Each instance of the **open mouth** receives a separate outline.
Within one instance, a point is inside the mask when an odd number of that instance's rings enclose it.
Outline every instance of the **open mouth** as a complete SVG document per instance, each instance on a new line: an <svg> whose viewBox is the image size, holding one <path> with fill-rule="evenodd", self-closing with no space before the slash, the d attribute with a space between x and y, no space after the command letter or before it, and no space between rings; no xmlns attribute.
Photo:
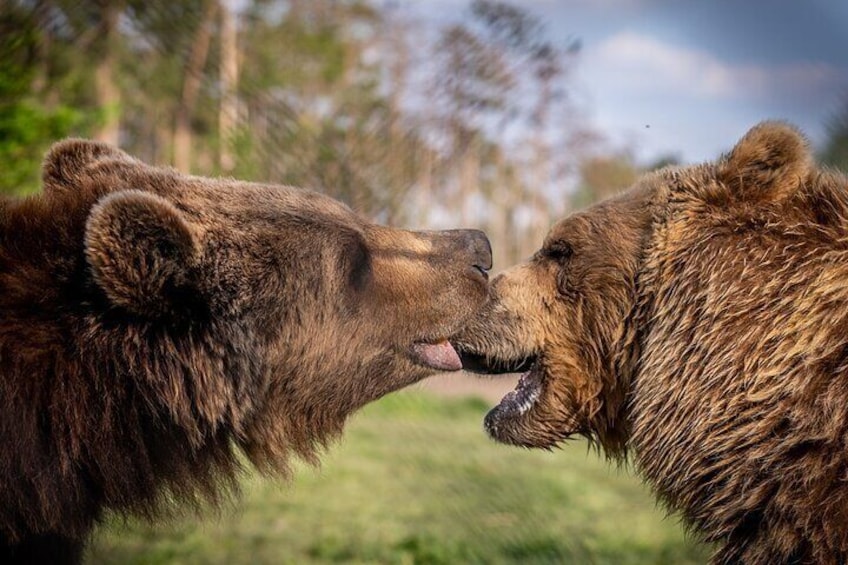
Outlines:
<svg viewBox="0 0 848 565"><path fill-rule="evenodd" d="M515 417L524 415L534 406L541 396L542 392L543 384L542 372L539 367L538 362L527 371L522 374L514 390L507 393L487 417L487 426L492 413L497 411L501 417Z"/></svg>
<svg viewBox="0 0 848 565"><path fill-rule="evenodd" d="M484 421L484 427L487 433L494 439L500 442L528 447L535 444L529 443L525 434L526 430L533 427L532 423L527 419L533 420L528 414L536 405L542 396L544 388L544 374L540 364L536 361L529 370L522 374L514 390L506 394L499 403L486 414Z"/></svg>
<svg viewBox="0 0 848 565"><path fill-rule="evenodd" d="M535 356L510 360L499 359L489 356L464 350L461 347L458 354L462 364L462 368L466 371L478 374L492 375L514 373L522 373L529 370L535 361Z"/></svg>
<svg viewBox="0 0 848 565"><path fill-rule="evenodd" d="M506 394L497 406L492 409L487 416L485 424L491 434L497 436L497 429L506 420L523 416L533 407L542 395L544 381L542 368L536 355L531 355L522 358L502 359L469 351L459 348L459 355L464 370L479 374L491 375L511 373L522 373L514 390Z"/></svg>
<svg viewBox="0 0 848 565"><path fill-rule="evenodd" d="M416 342L411 346L410 351L411 357L418 363L424 366L435 370L444 371L459 371L463 366L460 357L453 345L446 339L441 339L431 342L426 342L422 341Z"/></svg>

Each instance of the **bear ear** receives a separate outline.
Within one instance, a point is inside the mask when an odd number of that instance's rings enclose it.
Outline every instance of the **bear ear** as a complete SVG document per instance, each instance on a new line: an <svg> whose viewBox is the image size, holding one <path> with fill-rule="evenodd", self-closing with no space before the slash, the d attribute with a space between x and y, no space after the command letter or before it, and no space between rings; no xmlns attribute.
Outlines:
<svg viewBox="0 0 848 565"><path fill-rule="evenodd" d="M45 157L42 167L42 181L46 191L57 191L66 190L77 187L86 175L86 170L90 165L105 159L115 159L129 161L134 160L128 154L108 144L89 140L71 138L55 143Z"/></svg>
<svg viewBox="0 0 848 565"><path fill-rule="evenodd" d="M141 191L129 190L115 193L104 198L94 206L87 221L85 239L85 254L96 282L114 305L141 316L155 318L176 314L197 303L197 292L193 275L197 252L197 244L190 227L176 208L161 197Z"/></svg>
<svg viewBox="0 0 848 565"><path fill-rule="evenodd" d="M743 200L761 203L766 202L778 202L792 195L804 182L812 167L812 157L807 141L797 129L785 123L769 121L761 123L748 131L719 166L719 179L730 189L731 193Z"/></svg>

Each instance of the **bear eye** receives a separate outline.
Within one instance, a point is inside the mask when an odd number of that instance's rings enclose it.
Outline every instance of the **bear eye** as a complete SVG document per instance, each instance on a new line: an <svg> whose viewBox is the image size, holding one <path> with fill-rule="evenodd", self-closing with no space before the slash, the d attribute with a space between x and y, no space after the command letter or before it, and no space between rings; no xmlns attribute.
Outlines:
<svg viewBox="0 0 848 565"><path fill-rule="evenodd" d="M363 290L367 285L370 279L371 273L371 263L369 251L365 243L360 237L355 237L347 247L344 252L344 256L348 272L348 280L351 288L357 291Z"/></svg>
<svg viewBox="0 0 848 565"><path fill-rule="evenodd" d="M562 241L553 241L543 250L543 256L550 260L560 262L567 260L573 255L573 248L568 242Z"/></svg>

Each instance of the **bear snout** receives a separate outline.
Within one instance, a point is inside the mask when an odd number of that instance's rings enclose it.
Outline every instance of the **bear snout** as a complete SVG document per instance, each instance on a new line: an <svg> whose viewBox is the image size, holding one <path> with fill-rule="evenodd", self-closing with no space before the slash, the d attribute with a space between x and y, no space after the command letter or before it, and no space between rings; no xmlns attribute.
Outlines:
<svg viewBox="0 0 848 565"><path fill-rule="evenodd" d="M460 230L450 230L443 232L450 243L450 251L456 254L457 260L467 265L472 270L475 276L482 276L483 280L488 281L488 272L493 266L491 243L484 232L474 229L462 229Z"/></svg>

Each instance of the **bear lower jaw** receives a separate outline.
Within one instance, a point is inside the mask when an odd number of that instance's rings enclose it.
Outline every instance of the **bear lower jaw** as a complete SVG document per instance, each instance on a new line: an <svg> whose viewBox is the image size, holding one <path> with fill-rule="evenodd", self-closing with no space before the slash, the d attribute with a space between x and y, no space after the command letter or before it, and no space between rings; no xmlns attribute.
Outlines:
<svg viewBox="0 0 848 565"><path fill-rule="evenodd" d="M530 370L522 374L514 390L506 394L497 406L491 409L484 419L484 426L488 434L494 439L503 443L522 445L526 445L527 441L522 439L520 430L528 428L527 415L534 407L542 395L544 383L542 371L538 363L534 363Z"/></svg>
<svg viewBox="0 0 848 565"><path fill-rule="evenodd" d="M502 411L515 414L519 416L523 415L533 407L541 395L542 382L539 370L531 370L522 374L514 390L507 393L501 401L498 406Z"/></svg>

